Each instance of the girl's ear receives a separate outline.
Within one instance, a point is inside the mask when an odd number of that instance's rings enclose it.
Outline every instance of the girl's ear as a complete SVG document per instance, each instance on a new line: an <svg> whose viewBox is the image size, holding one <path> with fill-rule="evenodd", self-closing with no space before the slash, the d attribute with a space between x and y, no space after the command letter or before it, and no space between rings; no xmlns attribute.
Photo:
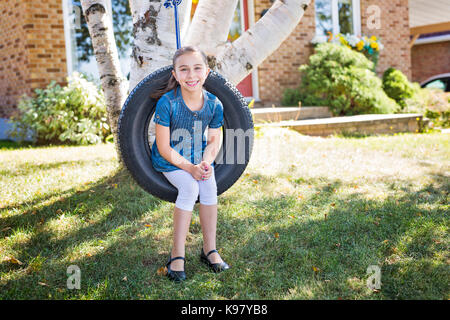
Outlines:
<svg viewBox="0 0 450 320"><path fill-rule="evenodd" d="M176 77L176 74L174 70L172 70L172 75L175 80L178 81Z"/></svg>

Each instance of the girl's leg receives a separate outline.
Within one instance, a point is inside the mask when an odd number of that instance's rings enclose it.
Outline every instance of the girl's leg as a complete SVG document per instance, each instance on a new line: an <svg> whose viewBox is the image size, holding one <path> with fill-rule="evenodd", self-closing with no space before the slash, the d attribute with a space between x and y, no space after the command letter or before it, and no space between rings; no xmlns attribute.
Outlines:
<svg viewBox="0 0 450 320"><path fill-rule="evenodd" d="M203 250L205 254L216 248L217 211L217 186L213 167L210 168L213 170L211 177L207 180L199 181L199 187L200 199L199 214L203 237ZM223 262L219 254L213 252L208 258L211 263L219 263Z"/></svg>
<svg viewBox="0 0 450 320"><path fill-rule="evenodd" d="M205 254L214 249L216 249L216 238L217 216L217 204L213 205L208 205L200 204L199 209L199 214L200 220L203 236L203 250ZM223 262L223 261L218 253L213 253L207 257L211 263L219 263Z"/></svg>
<svg viewBox="0 0 450 320"><path fill-rule="evenodd" d="M190 223L192 215L192 211L183 210L179 208L175 207L173 217L173 245L171 253L172 258L180 256L185 257L185 245L187 234L189 230ZM179 259L174 261L170 264L170 268L174 271L184 271L184 261Z"/></svg>
<svg viewBox="0 0 450 320"><path fill-rule="evenodd" d="M173 216L173 245L171 253L172 258L179 256L185 256L185 244L187 235L189 228L192 215L192 211L199 194L199 188L198 183L189 173L182 170L175 170L175 171L163 173L170 183L178 189L178 193ZM184 260L175 260L170 264L170 268L174 271L184 271Z"/></svg>

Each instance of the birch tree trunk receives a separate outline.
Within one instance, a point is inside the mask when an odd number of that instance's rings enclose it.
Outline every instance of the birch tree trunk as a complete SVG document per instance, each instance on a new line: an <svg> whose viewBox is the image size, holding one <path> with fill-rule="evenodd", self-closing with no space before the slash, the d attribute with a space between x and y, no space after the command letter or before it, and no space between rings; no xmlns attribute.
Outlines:
<svg viewBox="0 0 450 320"><path fill-rule="evenodd" d="M227 43L217 54L216 59L216 65L212 67L235 85L241 81L255 68L277 49L281 44L293 31L300 21L311 0L277 0L268 11L253 27L249 29L235 41L231 43Z"/></svg>
<svg viewBox="0 0 450 320"><path fill-rule="evenodd" d="M108 122L114 137L114 141L117 142L117 124L119 115L127 94L127 81L122 75L119 62L118 54L113 31L112 20L107 11L106 0L81 0L82 9L87 23L99 72L102 87L106 100ZM120 153L118 152L119 163L121 162ZM117 143L115 143L117 151Z"/></svg>
<svg viewBox="0 0 450 320"><path fill-rule="evenodd" d="M200 0L192 22L182 44L197 45L209 55L210 67L223 75L231 82L235 84L240 82L281 45L299 23L311 0L276 0L267 13L252 27L233 43L226 43L227 36L238 0ZM130 80L130 89L151 72L165 65L171 64L171 59L176 47L173 9L166 9L163 5L164 0L143 1L137 0L130 0L133 18L133 35L135 39L133 50ZM191 0L184 0L179 8L180 14L180 24L185 33L188 23L191 5Z"/></svg>
<svg viewBox="0 0 450 320"><path fill-rule="evenodd" d="M129 0L133 22L133 35L134 41L132 50L132 54L130 74L130 91L146 76L152 72L164 66L172 64L172 58L176 50L176 39L174 13L174 8L164 8L164 0L155 0L151 1L135 0ZM178 8L181 32L181 40L185 36L189 23L192 0L183 0L181 4Z"/></svg>
<svg viewBox="0 0 450 320"><path fill-rule="evenodd" d="M265 59L276 50L295 28L300 21L311 0L276 0L267 13L252 27L233 43L226 42L230 26L238 0L201 0L190 27L189 22L192 0L183 0L179 8L182 45L188 44L197 45L210 55L210 66L236 85ZM133 21L133 45L129 87L130 91L146 76L157 69L172 63L172 57L176 49L176 39L173 7L169 9L164 7L165 0L129 0ZM108 119L117 143L117 120L127 93L126 80L122 77L112 26L112 20L107 13L106 0L80 0L87 21L98 66L102 85L107 101Z"/></svg>
<svg viewBox="0 0 450 320"><path fill-rule="evenodd" d="M217 53L226 43L236 8L239 0L212 0L204 1L199 1L199 2L187 34L185 42L186 45L193 45L198 47L207 54L210 58L214 57Z"/></svg>

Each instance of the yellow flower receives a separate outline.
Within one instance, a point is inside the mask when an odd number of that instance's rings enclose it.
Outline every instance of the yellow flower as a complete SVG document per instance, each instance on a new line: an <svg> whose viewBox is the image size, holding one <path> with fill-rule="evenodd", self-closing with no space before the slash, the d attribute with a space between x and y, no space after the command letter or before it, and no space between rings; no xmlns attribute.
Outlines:
<svg viewBox="0 0 450 320"><path fill-rule="evenodd" d="M370 39L370 40L375 41L377 40L377 37L376 36L372 36Z"/></svg>
<svg viewBox="0 0 450 320"><path fill-rule="evenodd" d="M379 46L378 48L378 43L377 42L373 42L370 44L371 48L378 50Z"/></svg>
<svg viewBox="0 0 450 320"><path fill-rule="evenodd" d="M363 42L362 40L358 42L356 46L357 50L359 51L363 50L364 46L364 40Z"/></svg>
<svg viewBox="0 0 450 320"><path fill-rule="evenodd" d="M331 42L333 38L333 34L331 32L327 32L328 36L328 40L326 41Z"/></svg>

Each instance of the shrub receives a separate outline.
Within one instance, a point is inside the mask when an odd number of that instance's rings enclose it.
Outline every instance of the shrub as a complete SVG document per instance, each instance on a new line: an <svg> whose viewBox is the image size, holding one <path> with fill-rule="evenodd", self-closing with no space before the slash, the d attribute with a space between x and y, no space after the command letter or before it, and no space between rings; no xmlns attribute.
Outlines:
<svg viewBox="0 0 450 320"><path fill-rule="evenodd" d="M344 46L361 53L365 55L368 59L374 63L373 70L374 72L378 61L380 51L383 50L384 46L379 39L375 36L367 37L369 36L359 36L348 34L340 34L342 33L334 34L328 32L327 42ZM322 43L324 40L316 36L311 42L314 44Z"/></svg>
<svg viewBox="0 0 450 320"><path fill-rule="evenodd" d="M75 73L67 79L67 86L62 87L53 81L44 89L36 89L34 98L25 96L18 102L19 115L12 118L12 129L9 133L11 137L25 140L28 132L32 132L32 139L35 144L59 144L63 143L80 144L95 144L103 141L111 133L107 121L105 100L99 87L88 81L81 74Z"/></svg>
<svg viewBox="0 0 450 320"><path fill-rule="evenodd" d="M402 109L406 107L406 100L413 97L416 94L417 90L409 81L405 75L399 70L395 69L391 67L386 70L383 75L382 80L383 84L383 88L387 95L391 98L395 100L402 108Z"/></svg>
<svg viewBox="0 0 450 320"><path fill-rule="evenodd" d="M302 74L302 79L297 97L302 98L302 105L327 105L334 116L345 115L350 115L374 113L393 113L398 109L398 105L390 98L386 94L383 90L381 81L372 70L374 63L370 61L362 54L354 51L346 47L328 43L322 43L317 46L314 54L310 56L308 65L302 65L299 69ZM286 91L283 98L287 99L294 96L291 92Z"/></svg>
<svg viewBox="0 0 450 320"><path fill-rule="evenodd" d="M438 89L422 88L421 89L418 83L412 83L415 93L411 98L405 99L406 107L401 111L408 113L420 113L430 120L430 127L433 128L437 127L446 128L450 127L450 93L442 91Z"/></svg>
<svg viewBox="0 0 450 320"><path fill-rule="evenodd" d="M402 72L393 68L388 68L383 75L383 88L387 95L396 101L401 107L401 112L408 113L420 113L430 120L430 127L441 127L446 128L450 126L450 94L437 89L423 88L422 89L418 83L411 83Z"/></svg>
<svg viewBox="0 0 450 320"><path fill-rule="evenodd" d="M290 88L288 88L284 91L281 103L285 106L297 106L299 101L301 101L303 100L301 96L300 95L299 90Z"/></svg>

